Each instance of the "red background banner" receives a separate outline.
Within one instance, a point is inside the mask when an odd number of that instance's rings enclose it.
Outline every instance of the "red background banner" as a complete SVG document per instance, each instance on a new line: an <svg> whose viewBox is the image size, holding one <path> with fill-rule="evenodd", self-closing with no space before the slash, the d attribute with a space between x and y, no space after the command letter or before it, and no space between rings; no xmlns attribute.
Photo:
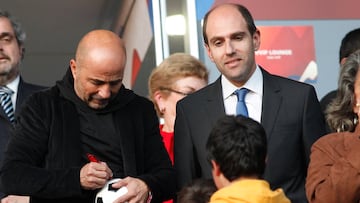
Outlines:
<svg viewBox="0 0 360 203"><path fill-rule="evenodd" d="M261 36L261 43L260 48L256 53L256 60L258 64L262 66L270 72L274 74L283 76L310 83L315 82L318 74L316 62L314 42L314 32L312 26L258 26Z"/></svg>
<svg viewBox="0 0 360 203"><path fill-rule="evenodd" d="M238 3L242 4L248 8L256 20L302 20L331 19L360 19L360 14L359 10L360 2L359 0L292 0L264 0L260 1L250 0L215 0L213 6L222 3L229 2L234 3Z"/></svg>

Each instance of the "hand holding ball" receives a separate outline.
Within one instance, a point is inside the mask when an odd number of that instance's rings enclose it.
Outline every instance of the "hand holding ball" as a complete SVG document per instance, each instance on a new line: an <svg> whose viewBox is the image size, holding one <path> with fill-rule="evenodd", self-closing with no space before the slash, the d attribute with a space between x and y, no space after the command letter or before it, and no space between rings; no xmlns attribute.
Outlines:
<svg viewBox="0 0 360 203"><path fill-rule="evenodd" d="M126 187L125 186L120 188L114 188L113 189L112 184L122 179L118 178L115 178L107 182L103 188L98 192L95 199L95 203L111 203L121 196L127 193L128 191Z"/></svg>

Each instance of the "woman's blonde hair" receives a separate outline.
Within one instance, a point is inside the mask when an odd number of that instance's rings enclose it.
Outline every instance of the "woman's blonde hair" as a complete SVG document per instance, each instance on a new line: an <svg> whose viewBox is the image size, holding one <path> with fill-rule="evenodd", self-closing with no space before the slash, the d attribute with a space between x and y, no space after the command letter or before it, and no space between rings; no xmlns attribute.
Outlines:
<svg viewBox="0 0 360 203"><path fill-rule="evenodd" d="M174 88L173 85L179 79L191 76L197 77L206 81L207 84L208 80L208 71L205 66L201 61L194 57L188 54L182 53L176 53L171 55L167 58L158 66L153 69L149 77L148 83L149 95L150 98L154 104L157 112L160 117L161 113L159 108L155 102L154 97L155 92L160 90L164 98L168 97L171 92L167 91L162 91L162 90L170 88L170 89Z"/></svg>

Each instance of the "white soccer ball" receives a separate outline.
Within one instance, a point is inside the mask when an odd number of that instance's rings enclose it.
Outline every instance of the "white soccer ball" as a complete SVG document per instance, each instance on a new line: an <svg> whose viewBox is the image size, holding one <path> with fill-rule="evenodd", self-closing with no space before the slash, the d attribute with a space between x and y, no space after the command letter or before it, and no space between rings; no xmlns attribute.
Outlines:
<svg viewBox="0 0 360 203"><path fill-rule="evenodd" d="M118 178L115 178L107 182L103 188L98 192L95 199L95 203L112 203L118 198L123 195L127 193L128 191L126 187L117 188L113 188L112 185L114 183L122 179Z"/></svg>

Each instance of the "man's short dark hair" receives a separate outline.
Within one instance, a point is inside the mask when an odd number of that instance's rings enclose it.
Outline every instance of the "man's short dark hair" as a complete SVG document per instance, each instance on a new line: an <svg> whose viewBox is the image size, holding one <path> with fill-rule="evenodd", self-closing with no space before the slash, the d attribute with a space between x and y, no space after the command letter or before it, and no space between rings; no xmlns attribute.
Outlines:
<svg viewBox="0 0 360 203"><path fill-rule="evenodd" d="M229 5L234 5L242 15L244 18L247 24L248 29L251 35L252 35L255 33L257 29L255 25L254 20L249 10L244 6L240 4L231 4ZM206 30L208 17L215 8L217 8L217 6L207 12L204 17L203 24L203 35L204 43L208 45L208 39L206 34Z"/></svg>
<svg viewBox="0 0 360 203"><path fill-rule="evenodd" d="M360 28L357 28L347 33L342 40L339 52L339 61L340 63L342 59L349 56L352 53L359 49L360 49Z"/></svg>
<svg viewBox="0 0 360 203"><path fill-rule="evenodd" d="M267 149L267 140L265 131L261 124L254 120L243 116L225 116L217 122L210 133L206 146L210 160L214 160L219 166L220 170L229 181L232 181L241 177L247 177L254 176L261 177L264 172Z"/></svg>

